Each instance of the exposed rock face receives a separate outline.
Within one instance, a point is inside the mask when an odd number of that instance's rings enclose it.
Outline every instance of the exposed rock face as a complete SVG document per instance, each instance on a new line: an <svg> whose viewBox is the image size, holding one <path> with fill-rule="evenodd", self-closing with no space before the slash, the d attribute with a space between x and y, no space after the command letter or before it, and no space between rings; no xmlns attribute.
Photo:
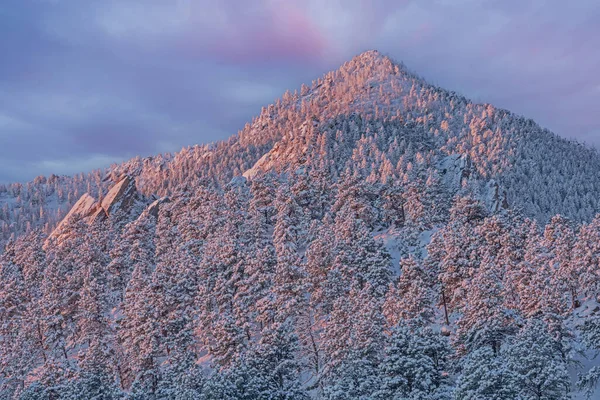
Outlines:
<svg viewBox="0 0 600 400"><path fill-rule="evenodd" d="M134 180L130 176L125 176L109 191L102 201L101 206L107 215L110 215L119 209L124 210L129 210L135 201L137 196L137 192Z"/></svg>
<svg viewBox="0 0 600 400"><path fill-rule="evenodd" d="M167 196L163 198L159 199L150 204L145 211L149 214L157 218L159 213L160 207L162 204L170 202L170 200Z"/></svg>
<svg viewBox="0 0 600 400"><path fill-rule="evenodd" d="M436 166L444 182L448 187L459 188L468 182L472 172L472 165L469 155L453 154L442 159Z"/></svg>
<svg viewBox="0 0 600 400"><path fill-rule="evenodd" d="M248 180L252 180L257 174L270 170L280 170L282 166L289 165L301 166L306 160L307 154L309 147L305 145L300 147L293 145L298 138L293 136L290 132L287 138L287 143L280 142L276 142L271 150L265 154L257 161L253 167L243 173L242 176ZM312 119L303 123L300 128L300 137L304 137L311 126L316 129L319 125L319 121Z"/></svg>
<svg viewBox="0 0 600 400"><path fill-rule="evenodd" d="M89 221L88 221L90 225L96 222L97 221L103 220L108 217L106 211L102 208L100 204L98 204L98 206L95 212L90 216L88 217Z"/></svg>
<svg viewBox="0 0 600 400"><path fill-rule="evenodd" d="M493 212L497 212L501 209L508 209L509 206L507 198L507 194L505 190L501 191L501 187L499 185L495 180L491 180L487 185L488 195L488 205Z"/></svg>
<svg viewBox="0 0 600 400"><path fill-rule="evenodd" d="M74 218L81 219L86 219L93 215L97 215L98 211L104 212L101 207L94 198L87 193L85 193L74 205L69 212L57 226L53 232L52 232L51 236L56 236L64 227L67 221Z"/></svg>
<svg viewBox="0 0 600 400"><path fill-rule="evenodd" d="M69 212L65 218L66 219L73 216L79 216L84 217L88 216L94 212L98 207L96 200L87 193L82 196Z"/></svg>
<svg viewBox="0 0 600 400"><path fill-rule="evenodd" d="M260 172L268 169L277 150L278 144L276 144L272 150L262 156L255 164L252 168L244 172L242 175L245 179L251 180Z"/></svg>
<svg viewBox="0 0 600 400"><path fill-rule="evenodd" d="M141 201L140 197L136 189L135 181L129 176L124 176L112 187L102 201L100 202L92 197L87 193L82 196L52 233L50 237L56 237L60 235L67 221L73 218L76 218L84 221L90 225L115 213L121 211L124 213L128 213L136 203Z"/></svg>

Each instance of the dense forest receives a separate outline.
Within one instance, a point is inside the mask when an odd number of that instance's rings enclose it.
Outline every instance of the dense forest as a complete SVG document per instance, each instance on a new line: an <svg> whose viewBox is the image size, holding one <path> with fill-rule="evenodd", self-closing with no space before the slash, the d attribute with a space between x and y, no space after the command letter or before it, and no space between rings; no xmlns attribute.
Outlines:
<svg viewBox="0 0 600 400"><path fill-rule="evenodd" d="M600 157L594 149L559 138L530 121L489 105L474 104L459 95L431 85L377 52L366 52L297 92L287 93L229 140L130 162L75 177L40 177L31 183L0 186L0 226L5 244L0 263L0 399L25 399L560 399L593 396L600 373L595 357L600 349L600 221Z"/></svg>

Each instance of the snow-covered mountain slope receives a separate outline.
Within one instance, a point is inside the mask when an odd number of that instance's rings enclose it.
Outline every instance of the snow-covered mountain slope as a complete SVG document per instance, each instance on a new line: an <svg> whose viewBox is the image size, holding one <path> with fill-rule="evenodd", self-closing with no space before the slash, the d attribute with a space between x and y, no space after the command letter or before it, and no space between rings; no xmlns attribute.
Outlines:
<svg viewBox="0 0 600 400"><path fill-rule="evenodd" d="M546 222L552 214L559 213L578 221L590 220L600 209L600 158L596 151L574 142L565 140L538 126L532 121L486 104L475 104L460 95L431 85L375 50L360 55L297 92L287 92L274 104L267 107L237 135L226 141L208 145L190 147L174 155L168 154L142 159L138 158L111 168L72 178L62 177L39 178L25 185L17 184L0 186L0 229L4 241L13 233L19 234L36 227L43 227L48 233L85 191L96 196L106 192L108 184L102 182L103 176L128 174L135 177L139 191L146 195L167 196L179 186L201 181L224 185L235 175L250 174L257 169L285 169L288 164L300 164L306 161L307 154L322 151L340 152L348 156L355 150L361 137L380 154L378 164L390 162L395 169L399 160L397 147L408 136L417 133L421 137L416 145L427 142L427 152L433 152L436 157L468 155L476 172L485 180L495 180L511 205L522 208L529 215ZM373 136L390 124L394 127L376 143L372 143ZM343 169L346 158L342 158L335 172Z"/></svg>
<svg viewBox="0 0 600 400"><path fill-rule="evenodd" d="M268 129L275 145L253 169L282 169L293 160L301 164L306 154L318 151L314 145L323 131L331 130L332 121L338 121L334 132L329 132L331 148L349 153L354 149L352 142L349 149L336 148L342 136L354 135L355 139L365 136L369 140L392 121L399 124L392 133L375 144L393 164L396 160L388 148L394 140L402 140L404 136L418 131L424 140L428 140L432 152L441 155L468 155L476 172L486 180L495 179L510 204L523 208L527 214L545 221L552 215L558 213L577 220L589 220L600 210L598 201L600 188L600 158L597 152L580 144L560 138L529 120L488 104L476 104L457 94L431 85L377 52L368 52L358 56L335 71L316 81L311 88L305 88L299 96L285 96L280 106L276 105L266 108L253 126L240 134L242 141L251 142L258 137L264 138L264 129ZM373 121L370 131L362 130L348 132L343 129L337 132L344 119L351 119L357 116ZM287 124L286 120L293 118L294 125Z"/></svg>
<svg viewBox="0 0 600 400"><path fill-rule="evenodd" d="M600 199L600 159L595 151L553 135L528 120L492 106L474 104L459 95L431 85L377 52L366 52L296 93L287 93L229 140L144 159L139 158L76 178L40 178L26 188L13 185L1 191L7 212L0 217L15 234L0 260L0 399L88 398L100 392L106 399L390 399L565 399L589 389L592 394L600 373L593 355L600 350L600 217L594 218ZM33 218L36 205L41 215L56 204L74 204L66 218ZM32 228L45 224L45 233Z"/></svg>

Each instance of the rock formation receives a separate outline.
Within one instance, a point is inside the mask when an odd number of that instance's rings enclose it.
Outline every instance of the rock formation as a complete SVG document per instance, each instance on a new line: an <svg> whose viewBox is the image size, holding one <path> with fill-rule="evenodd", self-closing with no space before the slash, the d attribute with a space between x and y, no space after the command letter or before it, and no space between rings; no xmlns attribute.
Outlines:
<svg viewBox="0 0 600 400"><path fill-rule="evenodd" d="M113 186L101 201L94 198L87 193L82 196L73 207L52 233L49 237L56 237L60 235L68 221L74 218L85 221L89 225L109 217L110 215L121 212L127 215L137 203L145 203L136 190L135 180L129 176L125 175Z"/></svg>

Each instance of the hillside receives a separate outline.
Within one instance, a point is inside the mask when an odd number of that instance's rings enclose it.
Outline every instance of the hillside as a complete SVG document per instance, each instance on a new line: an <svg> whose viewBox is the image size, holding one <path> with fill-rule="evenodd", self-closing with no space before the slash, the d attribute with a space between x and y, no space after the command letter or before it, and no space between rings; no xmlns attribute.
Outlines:
<svg viewBox="0 0 600 400"><path fill-rule="evenodd" d="M312 153L317 139L327 131L329 151L339 144L331 129L339 129L345 120L357 115L369 119L374 133L384 125L396 124L384 140L376 144L380 159L376 163L392 163L392 169L398 169L399 154L404 150L396 148L406 135L419 134L437 159L446 155L468 155L480 176L485 180L496 180L511 205L522 209L527 215L545 222L554 214L560 214L579 222L591 220L600 209L600 157L596 151L577 143L563 139L540 127L532 121L486 104L475 104L458 94L431 85L374 50L362 54L297 92L287 92L277 103L264 108L262 113L231 139L211 145L193 146L173 155L166 154L144 159L139 158L102 170L73 177L41 177L27 184L0 185L0 230L3 240L32 228L43 227L48 234L86 190L95 196L107 191L109 186L104 176L126 173L136 177L139 189L146 195L167 196L181 184L193 185L200 180L222 185L251 168L259 158L270 158L269 165L260 164L260 168L286 169L302 159L303 154ZM353 131L354 138L346 144L345 154L350 154L359 146L368 146L372 143L358 143L356 137L367 134L363 142L372 140L370 133ZM277 160L278 153L286 153L287 159ZM343 160L336 168L345 169ZM308 125L312 125L310 134L305 131Z"/></svg>
<svg viewBox="0 0 600 400"><path fill-rule="evenodd" d="M593 356L600 348L600 273L600 219L593 216L600 210L600 156L593 150L555 135L524 118L434 86L374 50L358 56L297 92L287 92L228 141L187 148L178 153L133 160L79 177L39 178L29 185L0 187L2 239L12 236L0 261L0 395L8 399L90 398L101 392L105 398L158 399L453 399L561 399L595 389L598 373Z"/></svg>

